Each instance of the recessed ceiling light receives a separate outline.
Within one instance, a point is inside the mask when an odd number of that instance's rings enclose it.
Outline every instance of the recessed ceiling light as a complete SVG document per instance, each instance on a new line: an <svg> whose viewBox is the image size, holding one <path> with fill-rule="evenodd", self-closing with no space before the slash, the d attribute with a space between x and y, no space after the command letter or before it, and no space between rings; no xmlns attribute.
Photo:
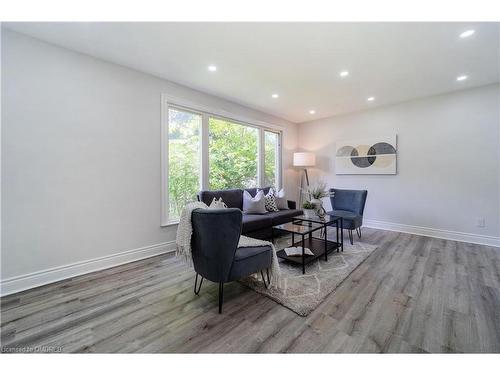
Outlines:
<svg viewBox="0 0 500 375"><path fill-rule="evenodd" d="M465 31L460 34L460 38L466 38L473 35L475 32L476 31L472 29L470 30Z"/></svg>
<svg viewBox="0 0 500 375"><path fill-rule="evenodd" d="M276 94L272 94L272 98L277 99L275 98L279 98L279 95L275 93Z"/></svg>
<svg viewBox="0 0 500 375"><path fill-rule="evenodd" d="M368 101L374 101L375 99L375 97L371 96L372 97L368 97L367 100Z"/></svg>
<svg viewBox="0 0 500 375"><path fill-rule="evenodd" d="M459 76L455 79L458 81L463 81L467 79L469 77L466 75L463 75Z"/></svg>
<svg viewBox="0 0 500 375"><path fill-rule="evenodd" d="M210 65L209 64L208 69L210 72L214 72L217 71L217 67L214 65Z"/></svg>
<svg viewBox="0 0 500 375"><path fill-rule="evenodd" d="M309 114L313 115L314 113L315 115L316 111L312 109L313 110L309 110Z"/></svg>
<svg viewBox="0 0 500 375"><path fill-rule="evenodd" d="M339 73L340 77L345 77L349 76L349 72L347 71L342 71Z"/></svg>

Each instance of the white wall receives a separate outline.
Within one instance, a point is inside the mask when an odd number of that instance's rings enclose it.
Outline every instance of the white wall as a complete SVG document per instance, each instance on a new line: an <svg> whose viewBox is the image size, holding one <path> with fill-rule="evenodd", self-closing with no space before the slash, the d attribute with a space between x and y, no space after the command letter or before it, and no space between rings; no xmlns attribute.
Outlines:
<svg viewBox="0 0 500 375"><path fill-rule="evenodd" d="M324 119L299 125L300 148L316 152L319 159L318 168L312 171L316 179L321 178L330 186L368 190L365 218L370 225L428 234L500 245L500 204L499 85L492 85L484 87L442 95L352 114ZM398 175L335 175L335 141L394 134L398 134ZM475 226L478 217L485 217L486 225L483 229ZM433 232L424 230L424 228L437 229Z"/></svg>
<svg viewBox="0 0 500 375"><path fill-rule="evenodd" d="M172 248L176 227L160 228L160 94L164 93L247 117L284 126L284 146L285 184L288 192L297 192L297 174L291 167L291 156L300 139L301 148L318 152L319 167L310 173L326 180L330 186L369 189L365 218L370 222L395 224L397 229L428 227L437 229L440 234L451 231L452 237L460 233L470 234L466 239L487 242L500 236L500 170L499 87L492 86L414 101L383 108L296 125L251 109L139 72L54 46L4 29L2 35L2 230L1 278L3 294L77 274L158 253ZM336 176L334 166L335 140L398 133L398 174L394 176ZM475 227L476 217L486 218L486 228Z"/></svg>
<svg viewBox="0 0 500 375"><path fill-rule="evenodd" d="M288 191L297 191L297 173L291 169L291 154L297 145L297 125L158 78L61 48L4 29L2 33L2 219L3 225L1 278L3 294L60 278L157 253L173 247L176 227L160 228L160 97L163 93L246 117L284 126L284 181Z"/></svg>

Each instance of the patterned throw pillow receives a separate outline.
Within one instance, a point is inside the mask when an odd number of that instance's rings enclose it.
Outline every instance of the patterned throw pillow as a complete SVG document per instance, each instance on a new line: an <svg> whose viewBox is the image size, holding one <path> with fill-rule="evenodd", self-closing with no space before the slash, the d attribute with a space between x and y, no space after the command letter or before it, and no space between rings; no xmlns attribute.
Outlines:
<svg viewBox="0 0 500 375"><path fill-rule="evenodd" d="M277 206L273 190L271 188L268 193L265 196L265 207L268 212L275 212L279 211Z"/></svg>
<svg viewBox="0 0 500 375"><path fill-rule="evenodd" d="M223 202L222 198L219 198L218 200L214 197L209 207L209 209L223 209L227 208L227 205Z"/></svg>

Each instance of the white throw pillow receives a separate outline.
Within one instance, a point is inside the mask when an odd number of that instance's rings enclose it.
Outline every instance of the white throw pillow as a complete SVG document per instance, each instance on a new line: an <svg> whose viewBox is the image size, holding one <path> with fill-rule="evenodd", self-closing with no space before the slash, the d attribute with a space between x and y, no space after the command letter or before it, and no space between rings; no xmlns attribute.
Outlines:
<svg viewBox="0 0 500 375"><path fill-rule="evenodd" d="M219 198L218 200L214 197L209 207L209 209L223 209L227 208L227 206L222 200L222 198Z"/></svg>
<svg viewBox="0 0 500 375"><path fill-rule="evenodd" d="M243 212L246 214L264 214L267 212L265 206L265 197L263 191L258 191L255 197L253 197L245 190L243 194Z"/></svg>
<svg viewBox="0 0 500 375"><path fill-rule="evenodd" d="M265 196L265 207L268 212L275 212L279 211L278 207L277 206L273 190L271 188Z"/></svg>
<svg viewBox="0 0 500 375"><path fill-rule="evenodd" d="M280 210L282 210L289 209L288 202L285 196L285 193L283 187L279 192L275 193L273 190L273 192L275 199L277 208Z"/></svg>

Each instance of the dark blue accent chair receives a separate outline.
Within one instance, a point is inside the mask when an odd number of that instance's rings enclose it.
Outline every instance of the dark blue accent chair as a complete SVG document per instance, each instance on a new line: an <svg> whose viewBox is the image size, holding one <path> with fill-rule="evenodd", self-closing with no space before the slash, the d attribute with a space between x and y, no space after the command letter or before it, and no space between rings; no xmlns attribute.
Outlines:
<svg viewBox="0 0 500 375"><path fill-rule="evenodd" d="M219 313L222 313L223 295L223 284L243 278L260 271L265 285L263 270L265 269L267 274L267 280L269 284L269 270L272 260L272 250L270 246L237 248L242 228L242 212L237 208L228 208L226 209L197 209L192 212L192 223L193 231L191 241L193 264L196 273L194 291L197 296L200 291L202 282L204 278L219 284ZM202 277L198 286L198 275Z"/></svg>
<svg viewBox="0 0 500 375"><path fill-rule="evenodd" d="M363 220L363 214L367 196L367 190L355 190L337 189L333 188L329 190L331 194L330 198L332 209L328 214L339 216L343 218L343 228L348 230L351 244L353 244L353 235L352 231L356 230L359 238L361 238L361 228Z"/></svg>

